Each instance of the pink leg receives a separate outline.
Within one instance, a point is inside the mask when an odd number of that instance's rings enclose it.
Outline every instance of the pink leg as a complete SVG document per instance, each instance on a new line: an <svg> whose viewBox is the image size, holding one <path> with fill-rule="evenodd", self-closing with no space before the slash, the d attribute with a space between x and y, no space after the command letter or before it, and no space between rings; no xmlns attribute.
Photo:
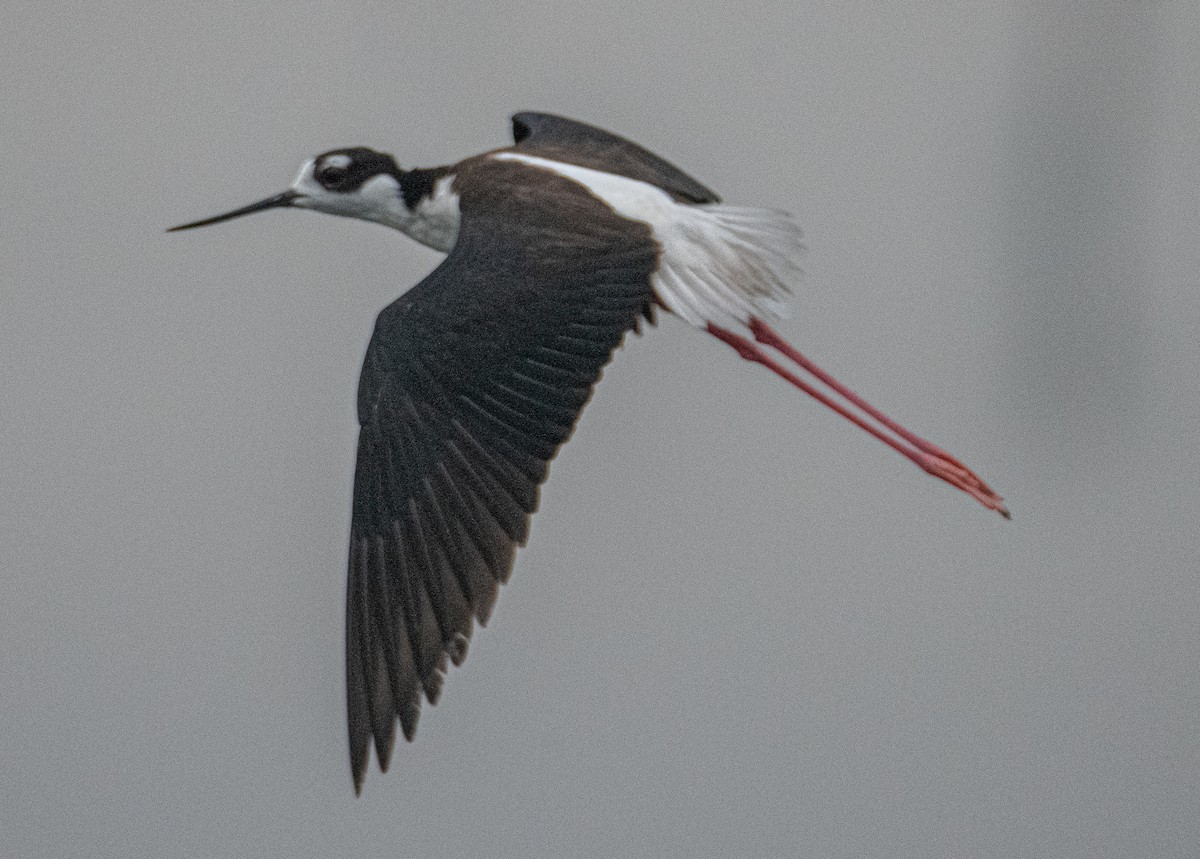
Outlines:
<svg viewBox="0 0 1200 859"><path fill-rule="evenodd" d="M914 462L926 472L969 494L989 509L996 510L1006 518L1012 518L1000 496L961 462L940 448L912 433L873 407L803 356L765 323L752 317L748 325L756 340L778 351L899 438L892 437L782 366L758 345L745 337L711 323L707 327L709 333L731 346L745 359L761 364Z"/></svg>

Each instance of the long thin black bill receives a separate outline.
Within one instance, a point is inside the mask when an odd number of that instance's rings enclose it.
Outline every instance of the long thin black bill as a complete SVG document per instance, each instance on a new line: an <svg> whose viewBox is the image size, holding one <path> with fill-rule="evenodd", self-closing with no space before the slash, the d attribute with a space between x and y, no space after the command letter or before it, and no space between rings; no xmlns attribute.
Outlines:
<svg viewBox="0 0 1200 859"><path fill-rule="evenodd" d="M241 208L219 215L198 221L170 228L166 232L175 232L218 223L272 208L289 207L300 194L294 190L290 190Z"/></svg>

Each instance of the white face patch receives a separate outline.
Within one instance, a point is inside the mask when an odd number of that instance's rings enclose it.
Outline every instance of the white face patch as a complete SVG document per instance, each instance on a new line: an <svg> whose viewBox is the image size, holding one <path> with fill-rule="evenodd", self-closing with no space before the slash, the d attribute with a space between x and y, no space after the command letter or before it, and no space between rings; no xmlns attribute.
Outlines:
<svg viewBox="0 0 1200 859"><path fill-rule="evenodd" d="M325 190L314 179L315 159L305 162L290 187L294 191L307 196L319 193ZM299 199L296 204L299 205Z"/></svg>
<svg viewBox="0 0 1200 859"><path fill-rule="evenodd" d="M662 249L658 268L652 277L652 288L662 304L691 324L703 328L709 321L722 322L731 319L747 324L751 316L773 319L787 314L783 302L802 273L796 261L804 252L802 232L789 213L773 210L717 204L680 204L660 189L645 182L600 171L514 152L501 152L491 157L517 161L550 171L579 183L621 216L648 224Z"/></svg>
<svg viewBox="0 0 1200 859"><path fill-rule="evenodd" d="M349 155L340 153L332 155L323 158L322 165L337 168L348 168L353 162Z"/></svg>
<svg viewBox="0 0 1200 859"><path fill-rule="evenodd" d="M301 195L295 200L293 205L332 214L386 223L406 210L400 197L399 182L389 174L372 177L354 191L340 192L329 190L314 178L315 160L310 160L304 164L290 188ZM349 163L348 157L340 154L326 157L321 164L325 166L335 159L344 159Z"/></svg>
<svg viewBox="0 0 1200 859"><path fill-rule="evenodd" d="M357 196L368 202L374 206L386 208L400 193L400 187L398 182L393 176L380 174L372 177L362 184L356 191L346 193L341 196Z"/></svg>

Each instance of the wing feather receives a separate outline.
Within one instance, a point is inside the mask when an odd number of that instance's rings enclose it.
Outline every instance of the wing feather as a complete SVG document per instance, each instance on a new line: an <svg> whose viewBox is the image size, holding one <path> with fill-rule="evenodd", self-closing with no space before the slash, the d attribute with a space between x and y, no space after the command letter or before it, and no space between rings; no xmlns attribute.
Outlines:
<svg viewBox="0 0 1200 859"><path fill-rule="evenodd" d="M473 169L494 172L473 184L488 189L487 196L462 194L459 241L444 262L420 284L381 313L364 362L358 401L360 424L347 588L347 697L351 766L356 789L361 789L372 744L384 769L393 745L397 717L406 740L414 736L422 697L436 703L448 665L464 661L474 622L487 623L500 586L511 574L516 547L524 544L550 460L569 436L611 354L653 302L650 280L659 254L648 228L616 218L604 205L568 181L524 165L480 162Z"/></svg>
<svg viewBox="0 0 1200 859"><path fill-rule="evenodd" d="M674 165L633 142L610 132L579 121L547 113L523 112L511 117L516 151L553 158L587 167L592 167L647 182L663 189L678 199L694 203L715 203L721 200L714 192Z"/></svg>

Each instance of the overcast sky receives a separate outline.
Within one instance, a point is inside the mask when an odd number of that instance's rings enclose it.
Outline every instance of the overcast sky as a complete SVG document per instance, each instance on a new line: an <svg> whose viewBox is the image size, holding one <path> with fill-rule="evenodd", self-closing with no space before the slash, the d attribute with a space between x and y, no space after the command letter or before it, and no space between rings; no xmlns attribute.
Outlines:
<svg viewBox="0 0 1200 859"><path fill-rule="evenodd" d="M1200 14L1195 3L660 3L7 3L0 13L0 822L2 856L1018 857L1194 856L1200 837L1200 538L1200 240ZM621 350L552 473L511 583L412 743L353 797L344 734L342 617L359 364L377 312L436 265L438 255L378 226L281 211L187 234L162 230L282 191L307 156L362 143L395 153L404 166L435 166L508 142L508 114L524 108L565 113L619 132L668 157L736 203L792 209L807 230L806 278L782 333L879 406L964 459L1007 497L1016 518L1007 524L708 337L671 318Z"/></svg>

